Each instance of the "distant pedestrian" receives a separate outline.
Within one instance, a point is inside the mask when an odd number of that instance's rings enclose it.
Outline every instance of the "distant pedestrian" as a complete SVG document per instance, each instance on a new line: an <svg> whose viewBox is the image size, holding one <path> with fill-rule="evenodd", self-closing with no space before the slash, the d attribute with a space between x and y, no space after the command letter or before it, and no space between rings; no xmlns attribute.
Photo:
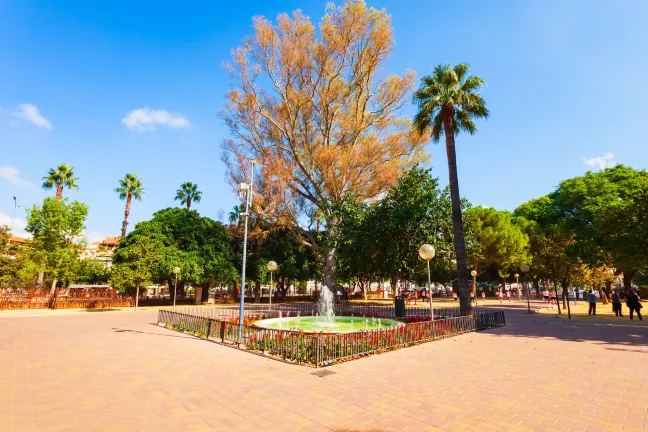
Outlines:
<svg viewBox="0 0 648 432"><path fill-rule="evenodd" d="M640 310L643 307L641 303L641 299L633 289L629 289L626 295L626 303L629 309L629 315L631 320L633 320L633 313L636 312L639 320L642 320L642 316Z"/></svg>
<svg viewBox="0 0 648 432"><path fill-rule="evenodd" d="M507 290L506 293L507 299L510 303L511 299L511 294L510 290Z"/></svg>
<svg viewBox="0 0 648 432"><path fill-rule="evenodd" d="M470 295L471 303L475 303L476 305L476 300L475 291L471 291Z"/></svg>
<svg viewBox="0 0 648 432"><path fill-rule="evenodd" d="M481 291L482 300L485 302L486 300L486 295L484 290Z"/></svg>
<svg viewBox="0 0 648 432"><path fill-rule="evenodd" d="M453 291L453 297L455 303L457 300L457 293Z"/></svg>
<svg viewBox="0 0 648 432"><path fill-rule="evenodd" d="M546 289L545 288L542 292L542 295L545 303L549 303L549 291Z"/></svg>
<svg viewBox="0 0 648 432"><path fill-rule="evenodd" d="M596 315L596 304L597 300L596 295L595 295L593 290L590 290L588 295L587 297L589 304L589 308L588 315Z"/></svg>
<svg viewBox="0 0 648 432"><path fill-rule="evenodd" d="M503 293L501 289L500 289L498 293L498 297L500 301L501 304L503 301Z"/></svg>
<svg viewBox="0 0 648 432"><path fill-rule="evenodd" d="M557 305L556 296L556 292L552 289L549 294L550 300L550 304L554 305L552 304L556 303Z"/></svg>
<svg viewBox="0 0 648 432"><path fill-rule="evenodd" d="M622 305L619 293L619 288L615 289L611 297L612 303L612 309L616 316L621 317L623 317L622 312Z"/></svg>

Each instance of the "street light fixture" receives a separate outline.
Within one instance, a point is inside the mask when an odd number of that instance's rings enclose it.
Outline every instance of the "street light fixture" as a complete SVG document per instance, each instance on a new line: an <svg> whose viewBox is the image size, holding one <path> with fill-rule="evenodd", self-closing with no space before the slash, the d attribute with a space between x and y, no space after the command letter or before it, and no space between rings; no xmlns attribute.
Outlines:
<svg viewBox="0 0 648 432"><path fill-rule="evenodd" d="M269 261L267 264L267 269L270 271L271 275L270 285L269 296L269 310L271 307L272 298L273 278L273 273L277 268L278 267L276 262L274 261Z"/></svg>
<svg viewBox="0 0 648 432"><path fill-rule="evenodd" d="M529 271L529 267L527 264L523 264L520 268L520 269L524 274L524 284L526 288L527 293L527 297L528 313L531 314L530 304L529 295L529 291L530 291L527 284L527 272Z"/></svg>
<svg viewBox="0 0 648 432"><path fill-rule="evenodd" d="M475 305L476 303L476 281L477 271L473 269L470 274L471 274L473 280L472 283L472 295L471 302L473 298L474 300L475 298Z"/></svg>
<svg viewBox="0 0 648 432"><path fill-rule="evenodd" d="M179 274L181 270L179 267L175 266L172 270L175 275L175 282L173 300L173 307L175 310L176 302L177 290L177 286L178 274Z"/></svg>
<svg viewBox="0 0 648 432"><path fill-rule="evenodd" d="M519 286L519 274L517 273L515 273L514 276L516 279L516 287L518 295L518 301L522 300L521 299L521 294Z"/></svg>
<svg viewBox="0 0 648 432"><path fill-rule="evenodd" d="M430 306L430 317L432 322L434 318L433 311L432 291L431 286L431 280L430 267L429 263L431 259L435 257L435 250L433 246L429 244L423 244L418 251L420 258L426 261L427 266L428 278L428 286Z"/></svg>
<svg viewBox="0 0 648 432"><path fill-rule="evenodd" d="M240 293L239 326L238 345L240 345L243 341L244 313L245 281L247 250L247 237L248 229L249 209L252 203L255 160L251 161L250 176L250 183L240 183L239 187L239 191L242 197L245 196L246 201L245 212L244 234L243 245L242 270L242 279Z"/></svg>

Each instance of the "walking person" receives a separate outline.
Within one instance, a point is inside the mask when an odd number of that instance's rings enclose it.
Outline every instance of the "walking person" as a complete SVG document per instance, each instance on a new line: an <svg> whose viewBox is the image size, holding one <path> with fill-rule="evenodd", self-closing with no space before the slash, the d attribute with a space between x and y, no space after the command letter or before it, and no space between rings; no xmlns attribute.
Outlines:
<svg viewBox="0 0 648 432"><path fill-rule="evenodd" d="M617 288L616 287L611 297L612 301L612 309L616 316L621 317L623 317L622 312L622 305L619 293L619 289Z"/></svg>
<svg viewBox="0 0 648 432"><path fill-rule="evenodd" d="M546 288L542 291L542 295L545 303L549 303L549 292Z"/></svg>
<svg viewBox="0 0 648 432"><path fill-rule="evenodd" d="M633 320L633 313L636 312L638 318L642 321L642 316L640 310L643 307L641 303L641 299L633 289L629 289L626 295L626 303L629 309L630 320Z"/></svg>
<svg viewBox="0 0 648 432"><path fill-rule="evenodd" d="M550 304L554 305L552 304L556 303L557 305L556 298L556 292L552 289L549 294L550 300Z"/></svg>
<svg viewBox="0 0 648 432"><path fill-rule="evenodd" d="M507 300L510 302L511 302L511 291L509 290L506 291Z"/></svg>
<svg viewBox="0 0 648 432"><path fill-rule="evenodd" d="M482 299L485 303L486 300L486 297L485 290L482 289L481 292Z"/></svg>
<svg viewBox="0 0 648 432"><path fill-rule="evenodd" d="M453 291L453 297L455 303L457 300L457 293Z"/></svg>
<svg viewBox="0 0 648 432"><path fill-rule="evenodd" d="M588 315L596 315L596 305L597 299L595 294L594 293L593 289L590 289L588 296L587 296L589 304L589 308Z"/></svg>
<svg viewBox="0 0 648 432"><path fill-rule="evenodd" d="M500 301L501 304L503 301L503 293L501 289L500 289L498 293L498 297Z"/></svg>

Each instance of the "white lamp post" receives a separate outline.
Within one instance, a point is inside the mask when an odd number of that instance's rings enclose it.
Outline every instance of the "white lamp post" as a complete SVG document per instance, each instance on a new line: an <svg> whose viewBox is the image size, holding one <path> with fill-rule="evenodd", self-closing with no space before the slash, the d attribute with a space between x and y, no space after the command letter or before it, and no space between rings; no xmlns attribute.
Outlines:
<svg viewBox="0 0 648 432"><path fill-rule="evenodd" d="M271 274L270 286L269 295L269 308L271 308L272 297L273 281L273 273L277 268L278 267L276 262L274 261L270 261L267 263L267 267Z"/></svg>
<svg viewBox="0 0 648 432"><path fill-rule="evenodd" d="M475 305L476 303L476 281L477 271L473 269L470 274L471 274L473 280L472 283L472 294L473 292L472 299L470 300L475 299Z"/></svg>
<svg viewBox="0 0 648 432"><path fill-rule="evenodd" d="M252 161L250 171L250 183L241 183L239 187L239 191L241 195L245 194L246 201L244 231L242 267L242 280L240 294L239 326L239 333L238 342L240 345L243 341L244 313L245 280L246 266L247 244L248 221L250 212L249 213L249 208L252 203L253 187L254 171L255 161Z"/></svg>
<svg viewBox="0 0 648 432"><path fill-rule="evenodd" d="M178 274L179 274L181 270L179 267L175 266L172 270L175 275L175 282L173 298L173 307L175 310L176 302L177 290L177 286Z"/></svg>
<svg viewBox="0 0 648 432"><path fill-rule="evenodd" d="M513 275L516 279L516 286L518 293L518 300L521 300L521 294L519 286L519 274L517 273Z"/></svg>
<svg viewBox="0 0 648 432"><path fill-rule="evenodd" d="M431 279L429 262L435 255L435 250L433 246L429 244L423 244L418 251L420 258L424 259L427 265L428 279L428 287L430 302L430 312L431 322L434 319L433 312L432 289L431 288Z"/></svg>

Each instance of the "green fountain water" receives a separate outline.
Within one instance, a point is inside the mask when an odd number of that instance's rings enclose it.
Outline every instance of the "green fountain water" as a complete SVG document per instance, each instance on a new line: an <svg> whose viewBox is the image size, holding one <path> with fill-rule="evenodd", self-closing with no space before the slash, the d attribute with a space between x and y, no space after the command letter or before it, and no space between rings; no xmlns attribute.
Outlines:
<svg viewBox="0 0 648 432"><path fill-rule="evenodd" d="M364 330L372 330L376 329L394 327L403 324L395 320L381 318L350 317L346 316L334 316L332 321L328 321L326 317L316 316L308 316L306 317L290 317L260 320L255 322L255 325L264 328L282 330L300 329L307 332L346 333Z"/></svg>

